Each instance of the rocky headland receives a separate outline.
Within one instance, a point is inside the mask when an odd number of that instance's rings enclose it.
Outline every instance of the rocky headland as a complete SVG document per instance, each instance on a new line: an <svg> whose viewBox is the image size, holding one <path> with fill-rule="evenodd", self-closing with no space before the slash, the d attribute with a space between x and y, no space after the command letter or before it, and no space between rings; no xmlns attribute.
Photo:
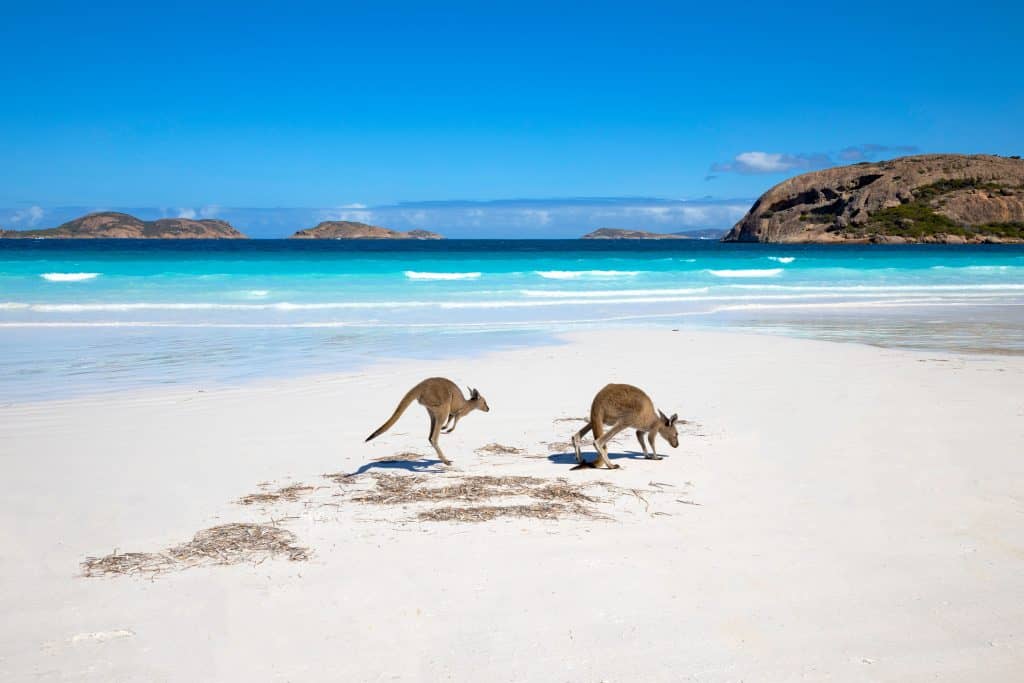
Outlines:
<svg viewBox="0 0 1024 683"><path fill-rule="evenodd" d="M725 237L723 241L789 243L981 243L1024 242L1024 161L1017 157L974 155L935 154L904 157L882 162L857 164L807 173L786 180L765 192Z"/></svg>
<svg viewBox="0 0 1024 683"><path fill-rule="evenodd" d="M444 239L443 235L423 230L414 230L406 232L401 232L378 226L349 221L325 221L312 228L298 231L290 237L296 239L407 239L430 240Z"/></svg>
<svg viewBox="0 0 1024 683"><path fill-rule="evenodd" d="M610 228L601 228L581 236L581 239L690 239L688 236L679 234L649 232L645 231Z"/></svg>
<svg viewBox="0 0 1024 683"><path fill-rule="evenodd" d="M85 215L54 228L31 230L0 230L0 238L15 238L42 239L47 238L84 239L246 239L245 235L225 221L212 219L165 218L152 221L144 221L128 214L116 212L99 212Z"/></svg>

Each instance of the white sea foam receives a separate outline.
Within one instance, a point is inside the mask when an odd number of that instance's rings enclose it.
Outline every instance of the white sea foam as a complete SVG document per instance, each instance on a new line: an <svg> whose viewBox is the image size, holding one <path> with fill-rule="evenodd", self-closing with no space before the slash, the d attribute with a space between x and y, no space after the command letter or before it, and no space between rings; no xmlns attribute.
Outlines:
<svg viewBox="0 0 1024 683"><path fill-rule="evenodd" d="M778 291L799 291L844 293L849 292L910 292L919 291L923 292L936 291L996 291L1000 290L1015 291L1024 290L1024 284L1020 283L990 284L928 284L916 285L912 284L904 285L787 285L765 284L733 284L727 286L731 289Z"/></svg>
<svg viewBox="0 0 1024 683"><path fill-rule="evenodd" d="M471 280L480 279L482 272L430 272L404 271L405 277L411 280L430 280L441 281L464 280Z"/></svg>
<svg viewBox="0 0 1024 683"><path fill-rule="evenodd" d="M261 304L257 303L248 304L244 303L231 304L200 302L134 302L112 303L62 304L27 304L31 311L50 313L76 313L150 311L265 311L269 310L286 311L313 311L318 310L429 307L435 305L439 302L423 301L386 301L382 302L340 302L296 303L286 302Z"/></svg>
<svg viewBox="0 0 1024 683"><path fill-rule="evenodd" d="M76 272L72 273L54 272L40 274L42 278L48 281L55 282L73 282L84 281L94 279L100 275L100 273L90 272Z"/></svg>
<svg viewBox="0 0 1024 683"><path fill-rule="evenodd" d="M405 300L294 303L290 302L263 303L163 302L55 303L0 302L0 310L24 310L39 313L75 314L80 313L167 311L179 312L254 312L271 311L288 312L364 310L394 310L418 308L463 309L533 308L546 306L759 301L790 301L832 299L884 299L898 297L921 297L943 295L948 299L997 299L1020 298L1024 285L927 286L923 287L848 287L844 288L786 287L729 285L727 289L740 289L743 293L710 293L710 288L640 289L604 291L568 290L520 290L521 299L433 300Z"/></svg>
<svg viewBox="0 0 1024 683"><path fill-rule="evenodd" d="M546 279L566 280L575 279L611 279L625 277L635 277L644 271L597 270L571 271L562 271L535 271L535 274Z"/></svg>
<svg viewBox="0 0 1024 683"><path fill-rule="evenodd" d="M706 293L710 290L706 287L694 288L650 289L633 289L606 291L582 290L520 290L521 295L532 298L550 298L554 299L577 298L599 298L611 296L625 297L659 295L681 295Z"/></svg>
<svg viewBox="0 0 1024 683"><path fill-rule="evenodd" d="M1022 266L1006 265L980 265L954 266L936 265L931 267L932 270L960 270L976 272L1004 272L1013 269L1019 268Z"/></svg>
<svg viewBox="0 0 1024 683"><path fill-rule="evenodd" d="M998 305L1006 305L988 303L966 302L938 299L893 299L881 301L851 301L766 304L755 303L728 305L715 308L712 312L763 310L834 309L863 308L931 307L952 307Z"/></svg>
<svg viewBox="0 0 1024 683"><path fill-rule="evenodd" d="M710 270L704 271L714 276L724 278L749 278L774 277L782 274L783 268L773 268L771 269L736 269Z"/></svg>
<svg viewBox="0 0 1024 683"><path fill-rule="evenodd" d="M769 256L766 258L780 263L787 264L794 262L796 259L796 257L786 256Z"/></svg>
<svg viewBox="0 0 1024 683"><path fill-rule="evenodd" d="M244 295L253 298L263 298L269 296L269 290L248 290L244 292Z"/></svg>

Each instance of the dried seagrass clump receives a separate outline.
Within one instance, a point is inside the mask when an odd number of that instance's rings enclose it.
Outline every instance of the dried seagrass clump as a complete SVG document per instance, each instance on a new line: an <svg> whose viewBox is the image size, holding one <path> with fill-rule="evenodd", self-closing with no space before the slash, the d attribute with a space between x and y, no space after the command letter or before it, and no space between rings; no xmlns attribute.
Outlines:
<svg viewBox="0 0 1024 683"><path fill-rule="evenodd" d="M294 562L308 559L309 553L308 549L294 545L297 539L292 532L274 526L246 523L232 523L203 530L195 534L191 541L167 549L159 553L114 553L100 557L88 557L81 565L84 576L151 574L180 570L195 566L251 563L256 564L272 558L284 558Z"/></svg>

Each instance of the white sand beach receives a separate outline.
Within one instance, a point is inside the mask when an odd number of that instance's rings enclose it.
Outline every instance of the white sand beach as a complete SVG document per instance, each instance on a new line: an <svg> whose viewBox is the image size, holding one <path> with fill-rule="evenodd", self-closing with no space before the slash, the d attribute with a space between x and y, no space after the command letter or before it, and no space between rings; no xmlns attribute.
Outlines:
<svg viewBox="0 0 1024 683"><path fill-rule="evenodd" d="M560 345L495 353L466 360L397 361L348 374L221 388L211 386L0 406L0 451L5 492L0 499L0 679L55 681L1011 681L1024 676L1024 358L899 351L849 344L727 333L632 329L572 334ZM419 486L448 485L479 475L612 483L587 489L595 519L571 514L553 520L506 516L478 522L423 521L419 514L444 506L535 504L533 499L388 504L359 502L381 475L422 476ZM645 388L659 408L687 419L677 450L659 441L662 461L642 460L631 432L612 451L621 470L575 470L566 443L597 389L612 380ZM156 552L188 541L200 530L234 522L273 524L291 532L310 557L167 569L157 574L82 576L81 561L115 552ZM415 404L389 433L363 444L414 382L437 374L480 388L492 411L468 415L441 443L455 467L441 468L426 441L427 414ZM238 503L244 495L300 484L293 501ZM421 461L389 463L376 460L408 451L424 454ZM474 452L491 443L519 452ZM321 475L355 472L357 478L332 480Z"/></svg>

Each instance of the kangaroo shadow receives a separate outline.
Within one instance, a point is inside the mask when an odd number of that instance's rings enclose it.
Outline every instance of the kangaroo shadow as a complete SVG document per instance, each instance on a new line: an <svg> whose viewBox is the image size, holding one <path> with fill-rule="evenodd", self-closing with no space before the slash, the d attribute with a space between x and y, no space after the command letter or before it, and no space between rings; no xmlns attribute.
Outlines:
<svg viewBox="0 0 1024 683"><path fill-rule="evenodd" d="M424 458L415 460L392 460L372 461L364 464L347 476L354 476L363 474L374 469L399 469L418 473L441 472L445 471L444 468L440 468L434 467L442 465L440 459L431 459Z"/></svg>
<svg viewBox="0 0 1024 683"><path fill-rule="evenodd" d="M584 451L582 454L584 462L582 466L576 462L575 452L571 451L567 452L555 453L548 456L548 460L555 464L573 465L579 467L593 467L598 455L593 451ZM608 456L609 460L625 459L634 460L642 460L646 459L642 452L631 451L627 452L613 452L609 451ZM664 458L669 457L663 454L659 454L659 457Z"/></svg>

